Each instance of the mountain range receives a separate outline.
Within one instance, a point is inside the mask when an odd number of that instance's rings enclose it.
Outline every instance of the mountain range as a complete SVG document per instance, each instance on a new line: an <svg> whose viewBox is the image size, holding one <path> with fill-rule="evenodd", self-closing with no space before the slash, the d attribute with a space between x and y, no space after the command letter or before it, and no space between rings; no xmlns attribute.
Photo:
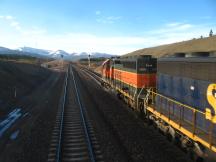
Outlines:
<svg viewBox="0 0 216 162"><path fill-rule="evenodd" d="M8 48L2 47L0 47L0 54L11 54L24 55L36 57L41 58L51 58L58 59L63 58L64 60L75 61L84 58L88 58L89 54L92 58L97 58L101 57L108 58L115 56L114 55L105 53L94 52L88 53L90 52L73 53L69 53L64 51L65 50L59 50L55 51L49 50L40 49L29 47L21 47L17 49L13 50Z"/></svg>

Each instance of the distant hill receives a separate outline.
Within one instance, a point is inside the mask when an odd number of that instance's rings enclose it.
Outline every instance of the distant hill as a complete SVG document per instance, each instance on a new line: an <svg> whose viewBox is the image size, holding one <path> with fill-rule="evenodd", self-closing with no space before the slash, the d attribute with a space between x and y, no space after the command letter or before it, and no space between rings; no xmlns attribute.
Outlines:
<svg viewBox="0 0 216 162"><path fill-rule="evenodd" d="M72 53L72 56L73 60L78 60L88 58L89 53L90 55L90 57L93 58L109 58L115 56L115 55L104 53L94 52L90 53L84 52L80 52L82 53Z"/></svg>
<svg viewBox="0 0 216 162"><path fill-rule="evenodd" d="M203 38L180 42L171 44L163 45L155 47L141 49L127 54L122 56L123 57L131 56L146 55L152 55L155 57L160 57L166 55L172 55L173 53L182 52L204 52L214 52L215 54L216 48L216 36L212 36L212 37Z"/></svg>
<svg viewBox="0 0 216 162"><path fill-rule="evenodd" d="M33 53L32 51L32 53L27 51L23 51L19 49L17 50L13 50L8 48L2 47L0 47L0 55L15 55L24 56L28 56L40 58L47 58L47 56L45 55L41 55L37 53Z"/></svg>
<svg viewBox="0 0 216 162"><path fill-rule="evenodd" d="M48 50L40 49L29 47L21 47L15 50L12 50L4 47L0 47L0 54L13 54L20 55L31 56L39 58L50 58L59 59L63 57L64 60L75 61L76 61L83 58L88 58L88 54L89 55L93 58L97 58L102 57L109 58L113 56L113 55L105 53L93 52L89 53L85 52L77 53L69 53L65 51L61 50L54 51Z"/></svg>

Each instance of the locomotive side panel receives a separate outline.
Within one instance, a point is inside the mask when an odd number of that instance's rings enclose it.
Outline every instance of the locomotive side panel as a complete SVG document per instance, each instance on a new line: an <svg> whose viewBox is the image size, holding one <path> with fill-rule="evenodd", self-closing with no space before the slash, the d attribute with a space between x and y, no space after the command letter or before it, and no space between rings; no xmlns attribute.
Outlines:
<svg viewBox="0 0 216 162"><path fill-rule="evenodd" d="M158 93L172 100L164 99L164 100L159 97L156 98L156 108L158 112L161 112L167 116L171 117L175 121L179 124L179 120L183 120L183 122L188 123L194 127L190 130L194 134L201 134L201 132L209 133L209 131L213 133L212 136L215 140L216 134L216 125L212 123L212 118L209 116L210 120L207 120L206 113L206 108L210 108L212 117L216 114L214 105L209 102L207 95L209 92L213 99L212 100L216 101L216 96L214 91L208 92L207 93L209 85L215 84L216 80L216 75L214 74L216 69L216 58L200 57L195 57L191 58L163 58L159 59L158 63L157 86ZM216 144L216 141L212 141L212 143ZM185 106L187 108L182 108Z"/></svg>
<svg viewBox="0 0 216 162"><path fill-rule="evenodd" d="M206 93L208 87L211 82L207 81L199 80L195 80L190 78L175 76L164 74L159 73L157 78L158 78L157 84L158 92L159 93L163 95L173 99L185 105L188 105L202 112L205 112L206 107L211 107L207 100ZM182 115L185 121L188 122L193 123L194 121L193 111L189 109L184 109L184 111L180 115L180 106L175 104L171 110L176 119L179 119L181 115ZM198 127L207 133L210 129L211 123L209 120L206 120L205 115L198 113L197 112L196 117L196 122L195 120L197 127ZM166 111L169 103L165 102L167 101L162 101L160 106L157 103L157 108L161 107L165 109L162 111ZM214 134L216 137L216 126L214 126Z"/></svg>
<svg viewBox="0 0 216 162"><path fill-rule="evenodd" d="M216 82L216 77L215 73L216 69L216 58L207 58L173 58L169 60L165 59L160 59L158 62L158 77L157 84L158 92L181 102L182 103L192 106L201 111L205 111L205 107L211 107L207 99L206 92L209 84Z"/></svg>

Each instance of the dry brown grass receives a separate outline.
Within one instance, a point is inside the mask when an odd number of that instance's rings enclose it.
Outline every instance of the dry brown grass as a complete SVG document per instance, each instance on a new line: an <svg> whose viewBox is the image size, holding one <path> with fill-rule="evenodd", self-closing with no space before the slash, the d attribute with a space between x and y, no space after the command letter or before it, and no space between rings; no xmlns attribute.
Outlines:
<svg viewBox="0 0 216 162"><path fill-rule="evenodd" d="M65 68L64 69L68 66L69 62L67 61L63 61L62 63L62 60L55 60L51 61L48 62L44 63L43 62L43 66L57 71L64 70L61 68Z"/></svg>
<svg viewBox="0 0 216 162"><path fill-rule="evenodd" d="M184 53L191 52L209 52L216 51L216 36L213 36L211 37L199 39L196 39L170 44L158 46L157 47L147 48L141 49L122 56L129 56L146 55L152 55L156 57L160 57L166 55L168 55L179 52L186 52Z"/></svg>

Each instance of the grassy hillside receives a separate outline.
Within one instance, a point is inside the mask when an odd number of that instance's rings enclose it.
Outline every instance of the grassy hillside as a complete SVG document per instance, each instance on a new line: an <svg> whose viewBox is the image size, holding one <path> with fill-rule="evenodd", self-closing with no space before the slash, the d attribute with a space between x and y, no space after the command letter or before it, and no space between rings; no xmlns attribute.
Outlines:
<svg viewBox="0 0 216 162"><path fill-rule="evenodd" d="M123 56L123 57L128 56L147 55L152 55L156 57L160 57L166 55L170 55L174 53L181 52L193 52L204 51L209 52L216 51L216 36L213 36L211 37L199 39L196 39L170 44L158 46L157 47L147 48L142 49L129 53Z"/></svg>

